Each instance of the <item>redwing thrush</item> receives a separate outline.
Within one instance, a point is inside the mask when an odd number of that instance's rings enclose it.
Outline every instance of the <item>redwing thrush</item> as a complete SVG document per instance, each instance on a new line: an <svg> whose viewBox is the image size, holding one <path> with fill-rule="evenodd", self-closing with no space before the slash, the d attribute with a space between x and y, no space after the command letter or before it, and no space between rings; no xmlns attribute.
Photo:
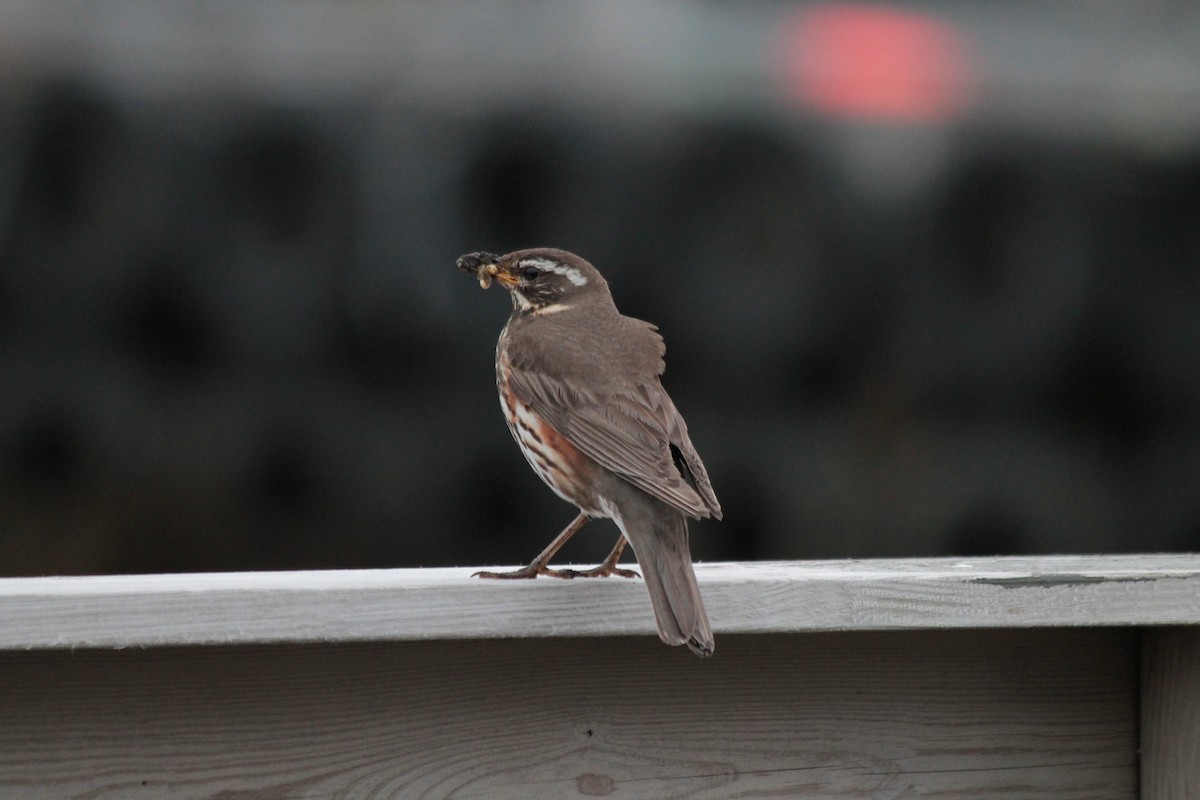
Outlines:
<svg viewBox="0 0 1200 800"><path fill-rule="evenodd" d="M476 276L485 289L495 280L511 292L513 311L498 340L496 362L498 391L509 428L532 469L562 498L578 507L581 513L528 566L510 573L476 573L487 578L636 576L616 566L626 542L631 543L651 597L660 638L669 645L685 644L699 656L711 656L715 645L692 566L686 518L721 517L721 511L704 466L690 440L685 422L662 386L665 346L654 325L619 314L605 280L587 260L558 249L529 249L498 256L481 252L460 257L458 267ZM548 569L550 559L590 518L611 517L622 532L612 552L599 567L586 572Z"/></svg>

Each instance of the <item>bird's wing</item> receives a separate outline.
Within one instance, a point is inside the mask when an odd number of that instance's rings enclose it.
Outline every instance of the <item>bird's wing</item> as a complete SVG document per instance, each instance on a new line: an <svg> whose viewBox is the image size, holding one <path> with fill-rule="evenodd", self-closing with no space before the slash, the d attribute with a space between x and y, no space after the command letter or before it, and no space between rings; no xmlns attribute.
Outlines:
<svg viewBox="0 0 1200 800"><path fill-rule="evenodd" d="M667 407L670 421L669 438L673 447L672 455L679 470L689 484L699 495L712 516L718 520L722 519L722 511L704 465L690 438L684 420L665 391L660 389L663 398Z"/></svg>
<svg viewBox="0 0 1200 800"><path fill-rule="evenodd" d="M529 405L554 429L593 460L654 497L693 517L720 516L721 512L701 461L688 437L685 424L658 381L623 388L597 395L573 387L565 381L510 364L508 374L509 388Z"/></svg>

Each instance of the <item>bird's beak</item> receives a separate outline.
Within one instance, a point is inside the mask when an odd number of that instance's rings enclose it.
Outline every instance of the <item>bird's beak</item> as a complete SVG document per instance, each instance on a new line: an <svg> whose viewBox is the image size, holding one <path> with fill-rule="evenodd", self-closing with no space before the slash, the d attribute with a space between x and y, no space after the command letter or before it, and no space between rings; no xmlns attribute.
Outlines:
<svg viewBox="0 0 1200 800"><path fill-rule="evenodd" d="M489 288L493 279L498 281L507 288L511 288L517 285L518 281L515 275L511 271L502 269L499 265L500 256L485 252L478 252L462 256L457 261L458 268L475 276L479 282L481 287L485 289Z"/></svg>
<svg viewBox="0 0 1200 800"><path fill-rule="evenodd" d="M490 268L492 277L506 288L511 290L517 286L519 281L515 273L510 269L506 269L493 265Z"/></svg>

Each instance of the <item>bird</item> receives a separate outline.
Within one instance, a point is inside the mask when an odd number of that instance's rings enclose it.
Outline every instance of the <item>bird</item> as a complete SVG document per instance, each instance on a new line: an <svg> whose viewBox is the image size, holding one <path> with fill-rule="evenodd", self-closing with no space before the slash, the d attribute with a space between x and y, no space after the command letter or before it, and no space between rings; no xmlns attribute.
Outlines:
<svg viewBox="0 0 1200 800"><path fill-rule="evenodd" d="M684 419L663 387L665 344L655 325L620 314L603 275L584 258L558 248L532 248L499 255L480 251L459 257L456 267L475 276L485 290L495 281L509 291L513 310L499 337L496 350L496 379L502 410L513 438L535 472L559 497L578 508L579 514L528 566L509 572L477 572L475 576L491 579L528 579L543 575L562 578L623 576L636 578L639 573L616 566L627 543L631 546L652 603L659 638L670 646L684 645L702 658L713 655L715 643L693 567L689 544L688 519L722 518L722 511L703 463L690 438ZM621 533L605 561L592 570L550 569L549 561L590 519L611 518Z"/></svg>

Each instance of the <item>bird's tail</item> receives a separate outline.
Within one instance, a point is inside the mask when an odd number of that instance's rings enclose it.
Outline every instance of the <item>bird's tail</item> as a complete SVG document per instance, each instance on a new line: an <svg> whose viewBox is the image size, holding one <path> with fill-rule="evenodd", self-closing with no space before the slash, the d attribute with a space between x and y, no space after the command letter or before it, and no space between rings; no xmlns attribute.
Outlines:
<svg viewBox="0 0 1200 800"><path fill-rule="evenodd" d="M715 646L714 640L696 579L690 554L686 516L662 504L643 519L623 518L621 526L634 551L651 599L660 638L669 645L686 644L691 651L702 657L712 656Z"/></svg>

